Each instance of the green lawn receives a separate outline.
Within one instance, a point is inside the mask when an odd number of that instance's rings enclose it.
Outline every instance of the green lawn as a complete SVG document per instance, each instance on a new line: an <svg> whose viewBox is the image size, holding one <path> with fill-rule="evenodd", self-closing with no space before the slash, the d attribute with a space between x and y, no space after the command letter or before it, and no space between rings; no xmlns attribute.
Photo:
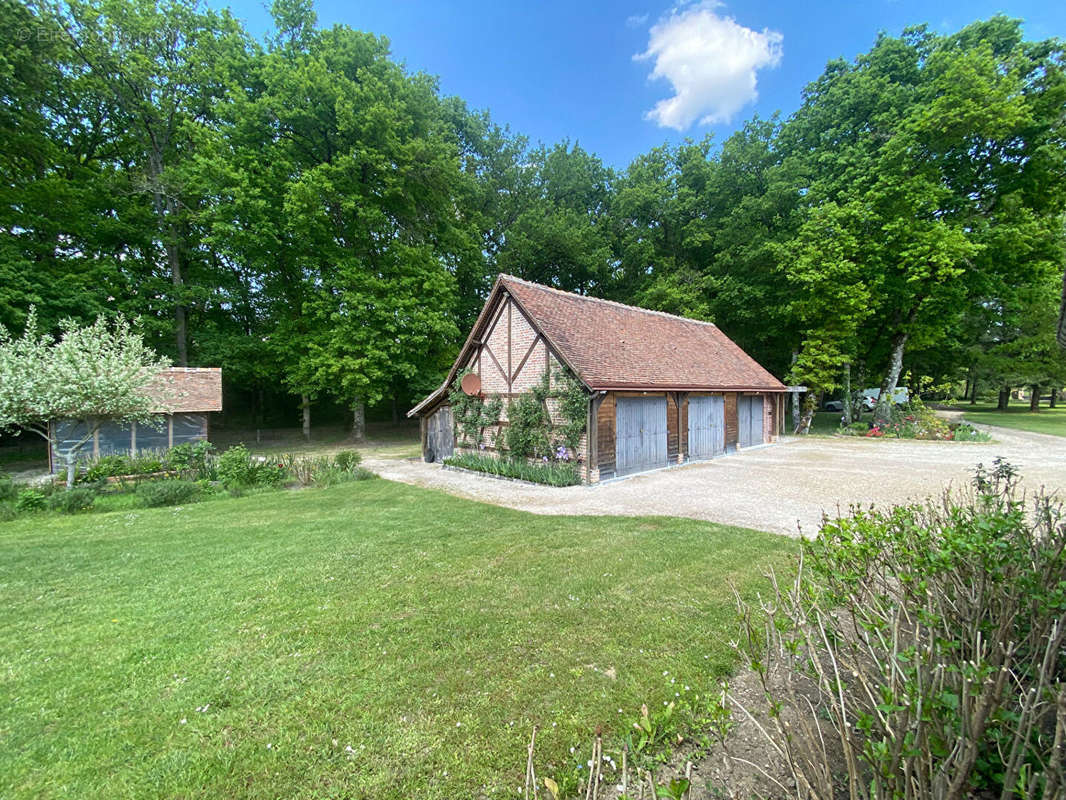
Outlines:
<svg viewBox="0 0 1066 800"><path fill-rule="evenodd" d="M1052 409L1044 406L1037 412L1030 412L1027 404L1018 403L1017 405L1012 405L1005 411L998 411L995 405L960 405L955 407L965 412L963 417L971 422L1066 437L1066 405Z"/></svg>
<svg viewBox="0 0 1066 800"><path fill-rule="evenodd" d="M542 775L572 773L571 746L586 746L597 724L613 737L636 720L642 701L653 707L707 690L732 666L727 639L734 632L730 581L750 594L769 565L783 565L796 544L776 535L670 518L542 517L472 502L377 479L325 489L274 493L176 508L19 520L0 527L0 797L252 797L453 798L483 795L513 798L522 781L528 732L539 723L538 772Z"/></svg>

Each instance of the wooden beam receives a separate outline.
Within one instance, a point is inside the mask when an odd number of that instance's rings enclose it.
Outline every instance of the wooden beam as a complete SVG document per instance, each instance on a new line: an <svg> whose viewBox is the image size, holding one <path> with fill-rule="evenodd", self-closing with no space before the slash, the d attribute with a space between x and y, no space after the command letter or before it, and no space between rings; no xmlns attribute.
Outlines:
<svg viewBox="0 0 1066 800"><path fill-rule="evenodd" d="M527 351L523 358L521 360L514 374L516 375L521 373L531 354L542 340L542 337L538 334L535 338L533 343ZM509 389L512 388L509 383Z"/></svg>

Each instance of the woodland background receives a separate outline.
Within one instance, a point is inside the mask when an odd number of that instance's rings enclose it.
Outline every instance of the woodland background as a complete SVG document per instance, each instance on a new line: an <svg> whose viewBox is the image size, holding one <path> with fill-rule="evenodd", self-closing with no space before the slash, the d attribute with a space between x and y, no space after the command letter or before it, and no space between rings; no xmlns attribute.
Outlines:
<svg viewBox="0 0 1066 800"><path fill-rule="evenodd" d="M433 76L409 72L390 58L388 39L341 26L320 30L309 0L275 0L273 34L257 41L229 13L184 0L94 0L57 5L0 1L0 323L18 332L34 305L45 328L120 312L139 320L154 347L177 363L224 368L227 424L295 426L308 406L317 422L343 420L367 407L380 418L398 415L439 384L499 271L561 288L713 321L777 376L825 392L911 380L944 392L994 392L1022 384L1043 392L1066 384L1066 364L1055 342L1066 252L1066 51L1061 41L1025 42L1020 21L997 16L944 36L921 26L878 38L857 60L831 62L805 89L800 108L788 118L755 118L720 145L708 138L655 148L617 171L572 141L537 145L454 97L442 96Z"/></svg>

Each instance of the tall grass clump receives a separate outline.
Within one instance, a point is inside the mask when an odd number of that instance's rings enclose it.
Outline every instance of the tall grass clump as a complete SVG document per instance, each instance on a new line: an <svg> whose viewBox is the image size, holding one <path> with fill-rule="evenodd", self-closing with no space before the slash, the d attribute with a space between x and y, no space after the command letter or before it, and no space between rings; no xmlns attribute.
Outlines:
<svg viewBox="0 0 1066 800"><path fill-rule="evenodd" d="M1063 798L1066 757L1066 521L1061 503L1042 490L1026 498L1013 466L998 460L990 471L979 465L970 491L945 495L940 500L883 511L854 511L848 518L825 521L817 538L804 544L796 578L787 586L774 580L769 598L758 607L739 602L745 632L736 646L763 683L770 722L763 731L795 780L795 797L903 798L949 800L970 797Z"/></svg>

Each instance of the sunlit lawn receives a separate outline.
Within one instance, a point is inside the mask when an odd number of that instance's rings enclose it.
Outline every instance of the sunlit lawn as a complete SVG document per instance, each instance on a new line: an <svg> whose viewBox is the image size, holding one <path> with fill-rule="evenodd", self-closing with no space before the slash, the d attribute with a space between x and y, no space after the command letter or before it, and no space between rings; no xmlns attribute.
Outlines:
<svg viewBox="0 0 1066 800"><path fill-rule="evenodd" d="M1043 405L1037 413L1029 411L1028 405L1018 401L1005 411L998 411L995 405L959 405L958 409L964 411L964 418L971 422L1066 437L1066 406L1062 405L1052 409Z"/></svg>
<svg viewBox="0 0 1066 800"><path fill-rule="evenodd" d="M279 492L176 508L17 520L0 526L0 798L241 797L462 798L481 795L514 797L524 774L526 740L534 722L542 727L537 759L542 776L573 770L569 747L588 743L597 725L613 738L635 720L642 701L658 708L677 694L707 690L733 664L727 640L735 628L730 582L750 594L769 565L784 563L795 543L775 535L679 519L535 516L378 479L326 489Z"/></svg>
<svg viewBox="0 0 1066 800"><path fill-rule="evenodd" d="M324 455L347 449L357 449L366 457L391 458L406 458L420 456L420 438L418 422L414 420L406 420L400 423L372 423L368 425L365 442L355 443L351 440L349 431L341 427L313 427L311 441L305 440L298 428L278 431L264 431L260 441L256 442L255 429L219 432L211 437L219 449L224 449L233 444L241 442L254 452L269 455L292 453L299 455Z"/></svg>

